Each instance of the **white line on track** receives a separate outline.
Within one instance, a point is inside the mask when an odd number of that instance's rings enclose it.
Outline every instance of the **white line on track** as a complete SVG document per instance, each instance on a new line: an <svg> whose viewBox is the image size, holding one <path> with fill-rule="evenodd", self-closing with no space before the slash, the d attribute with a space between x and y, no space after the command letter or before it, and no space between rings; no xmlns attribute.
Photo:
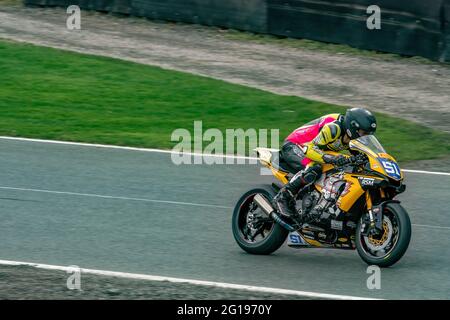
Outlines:
<svg viewBox="0 0 450 320"><path fill-rule="evenodd" d="M90 147L111 149L115 149L131 151L135 151L156 153L177 154L185 154L195 156L209 157L224 158L239 159L252 160L258 160L258 158L254 157L239 156L233 155L211 154L206 154L191 152L179 152L170 150L166 150L149 148L145 148L131 147L111 145L96 144L76 142L61 141L40 139L24 138L1 136L0 135L0 139L6 140L10 140L41 143L56 144L78 146Z"/></svg>
<svg viewBox="0 0 450 320"><path fill-rule="evenodd" d="M75 192L57 191L40 189L24 188L13 187L5 186L0 186L0 189L7 190L44 193L77 196L91 197L95 198L112 199L118 200L139 201L146 202L161 203L179 205L185 205L203 207L208 207L224 209L232 209L234 207L217 205L197 203L193 203L173 201L151 199L128 197L114 196L94 194L79 193ZM416 224L412 224L412 226L427 228L437 229L441 229L450 230L450 227L437 226L429 225Z"/></svg>
<svg viewBox="0 0 450 320"><path fill-rule="evenodd" d="M40 139L0 136L0 139L6 140L10 140L32 142L43 143L56 144L67 145L80 146L101 148L114 149L133 151L148 152L158 153L175 154L185 154L193 156L211 157L222 158L238 159L253 160L258 160L258 158L254 157L238 156L234 155L206 154L189 152L185 152L181 153L176 151L147 148L128 147L122 146L109 145L75 142L61 141ZM421 170L402 169L402 171L412 173L418 173L435 175L439 175L450 176L450 173L444 172L425 171Z"/></svg>
<svg viewBox="0 0 450 320"><path fill-rule="evenodd" d="M450 227L438 226L423 225L421 224L413 224L411 225L417 227L430 228L439 229L450 230Z"/></svg>
<svg viewBox="0 0 450 320"><path fill-rule="evenodd" d="M439 175L450 176L450 173L442 172L425 171L421 170L420 170L402 169L402 171L410 173L420 173L434 175Z"/></svg>
<svg viewBox="0 0 450 320"><path fill-rule="evenodd" d="M313 298L317 298L339 300L377 300L377 299L361 297L331 294L311 292L267 287L252 286L248 285L226 283L200 280L187 279L170 277L149 275L128 273L89 269L80 268L81 273L123 278L162 282L163 281L174 283L179 283L215 287L238 290L244 290L254 292L260 292L276 294L299 296ZM29 266L41 269L74 272L74 267L68 267L52 265L24 262L0 260L0 265L19 266Z"/></svg>
<svg viewBox="0 0 450 320"><path fill-rule="evenodd" d="M58 191L38 189L22 188L10 187L4 186L0 186L0 189L9 190L13 190L31 192L35 192L55 194L69 195L76 196L93 197L98 198L113 199L122 200L137 201L157 203L162 203L180 205L184 205L204 207L220 208L225 209L230 209L231 207L209 204L194 203L174 201L160 200L149 199L128 197L114 196L94 194L79 193L73 192Z"/></svg>

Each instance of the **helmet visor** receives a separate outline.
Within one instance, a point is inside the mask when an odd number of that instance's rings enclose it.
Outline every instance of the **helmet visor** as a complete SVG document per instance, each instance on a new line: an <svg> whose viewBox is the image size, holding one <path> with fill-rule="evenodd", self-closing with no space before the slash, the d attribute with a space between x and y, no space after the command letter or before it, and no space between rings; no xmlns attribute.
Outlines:
<svg viewBox="0 0 450 320"><path fill-rule="evenodd" d="M374 133L374 131L366 131L362 129L358 129L360 130L357 130L357 132L360 137L368 135L373 135Z"/></svg>

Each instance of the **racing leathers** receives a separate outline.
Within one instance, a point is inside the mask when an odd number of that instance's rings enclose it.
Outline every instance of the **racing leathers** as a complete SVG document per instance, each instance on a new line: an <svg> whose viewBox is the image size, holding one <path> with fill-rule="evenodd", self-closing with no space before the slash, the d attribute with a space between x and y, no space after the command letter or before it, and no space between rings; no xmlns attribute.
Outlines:
<svg viewBox="0 0 450 320"><path fill-rule="evenodd" d="M312 121L297 129L288 136L281 150L281 156L286 163L291 167L299 170L274 198L274 204L277 210L282 216L289 217L295 212L295 198L297 193L305 186L315 182L320 176L322 172L322 164L329 163L337 165L342 165L346 164L347 158L342 155L338 156L327 154L327 151L332 151L339 152L348 149L348 144L344 143L345 130L344 129L344 116L339 114L329 114Z"/></svg>

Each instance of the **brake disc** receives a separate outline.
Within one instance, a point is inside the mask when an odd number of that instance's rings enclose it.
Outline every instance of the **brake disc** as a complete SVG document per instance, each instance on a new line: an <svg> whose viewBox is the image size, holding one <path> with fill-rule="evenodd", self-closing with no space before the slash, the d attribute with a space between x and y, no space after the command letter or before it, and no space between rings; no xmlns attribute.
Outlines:
<svg viewBox="0 0 450 320"><path fill-rule="evenodd" d="M373 251L379 251L385 249L387 245L391 242L393 231L393 226L391 221L388 217L384 216L383 221L383 233L380 238L381 239L377 239L372 236L364 236L364 240L368 248Z"/></svg>

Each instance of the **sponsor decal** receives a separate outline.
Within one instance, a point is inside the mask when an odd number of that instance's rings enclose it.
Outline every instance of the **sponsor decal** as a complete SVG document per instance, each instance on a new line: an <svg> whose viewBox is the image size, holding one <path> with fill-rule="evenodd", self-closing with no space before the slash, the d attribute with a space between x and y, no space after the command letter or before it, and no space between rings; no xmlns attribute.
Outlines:
<svg viewBox="0 0 450 320"><path fill-rule="evenodd" d="M289 234L288 241L288 245L296 245L309 246L309 244L303 239L301 235L296 232L292 232Z"/></svg>
<svg viewBox="0 0 450 320"><path fill-rule="evenodd" d="M379 161L382 165L387 175L397 180L401 178L401 174L400 169L397 163L388 159L382 158L378 158Z"/></svg>
<svg viewBox="0 0 450 320"><path fill-rule="evenodd" d="M371 178L358 177L358 179L360 182L362 186L373 186L375 181L375 179Z"/></svg>

